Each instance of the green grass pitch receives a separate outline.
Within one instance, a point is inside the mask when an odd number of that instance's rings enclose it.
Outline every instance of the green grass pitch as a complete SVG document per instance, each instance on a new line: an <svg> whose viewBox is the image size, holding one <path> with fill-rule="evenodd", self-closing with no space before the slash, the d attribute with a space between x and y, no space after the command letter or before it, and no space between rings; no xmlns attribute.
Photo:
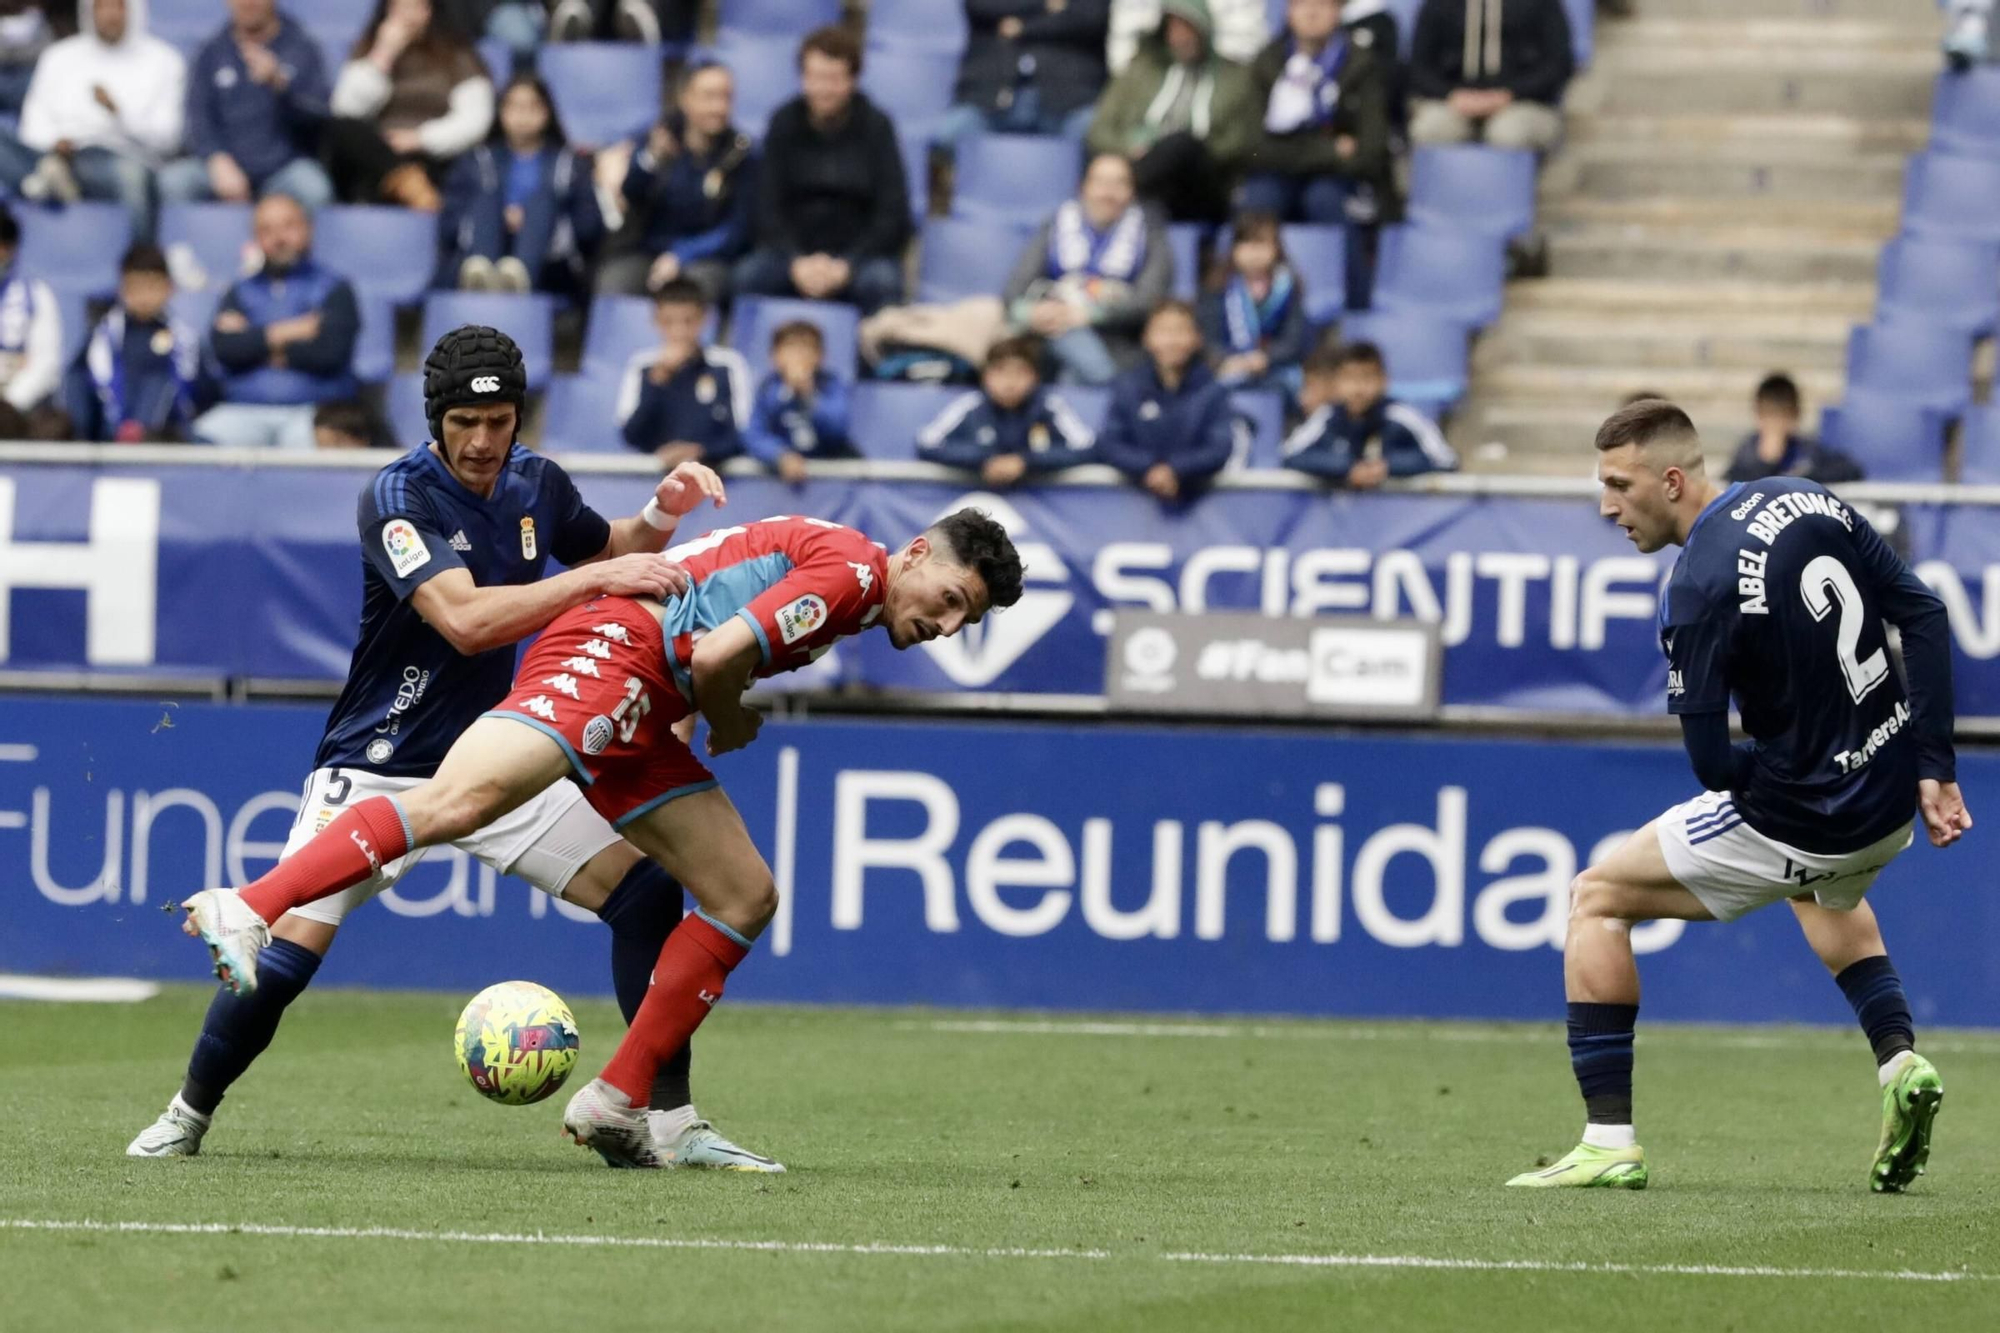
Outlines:
<svg viewBox="0 0 2000 1333"><path fill-rule="evenodd" d="M229 1099L201 1158L128 1162L121 1150L175 1088L208 991L178 986L139 1006L0 1004L0 1329L30 1330L688 1330L1409 1330L1987 1330L2000 1327L2000 1034L1930 1034L1948 1089L1931 1173L1903 1198L1866 1193L1878 1105L1866 1047L1852 1031L1660 1028L1641 1034L1637 1094L1655 1182L1644 1194L1510 1192L1501 1180L1571 1146L1581 1117L1557 1027L1128 1020L724 1007L699 1037L697 1104L727 1132L790 1163L788 1176L613 1172L557 1136L561 1098L519 1110L486 1104L459 1077L449 1051L459 996L314 991L293 1012L272 1050ZM618 1023L608 1004L580 1006L586 1073L603 1061ZM33 1229L28 1225L144 1222L149 1230Z"/></svg>

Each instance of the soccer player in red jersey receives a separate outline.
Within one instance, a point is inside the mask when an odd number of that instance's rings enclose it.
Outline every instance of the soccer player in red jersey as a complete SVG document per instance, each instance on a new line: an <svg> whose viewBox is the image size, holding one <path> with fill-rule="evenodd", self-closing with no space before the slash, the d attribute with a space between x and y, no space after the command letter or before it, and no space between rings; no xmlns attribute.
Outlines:
<svg viewBox="0 0 2000 1333"><path fill-rule="evenodd" d="M687 742L696 715L707 721L710 757L741 749L754 741L763 718L741 700L752 680L802 667L841 639L879 626L899 649L953 634L1021 596L1021 560L1003 528L978 510L948 514L892 555L853 529L819 519L782 517L716 531L667 552L693 579L689 590L669 600L603 597L557 617L521 661L511 694L461 735L428 783L353 804L296 854L243 890L211 889L188 899L186 930L207 942L223 980L241 993L256 986L256 955L269 939L268 924L288 911L340 891L410 850L466 836L566 777L582 785L593 808L693 894L700 909L667 939L645 998L612 1060L567 1106L564 1132L617 1166L658 1167L644 1110L655 1069L684 1043L722 994L726 979L773 916L777 899L772 877L736 810Z"/></svg>

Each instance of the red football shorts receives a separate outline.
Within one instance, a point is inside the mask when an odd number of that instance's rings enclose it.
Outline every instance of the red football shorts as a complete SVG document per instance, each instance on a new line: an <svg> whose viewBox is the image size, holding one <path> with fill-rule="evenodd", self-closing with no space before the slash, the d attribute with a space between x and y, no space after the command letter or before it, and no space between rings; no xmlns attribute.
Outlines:
<svg viewBox="0 0 2000 1333"><path fill-rule="evenodd" d="M670 729L691 710L668 672L661 626L646 609L632 599L612 597L588 603L556 617L522 659L512 692L487 716L503 716L530 725L561 743L591 806L617 828L675 798L717 786L715 777Z"/></svg>

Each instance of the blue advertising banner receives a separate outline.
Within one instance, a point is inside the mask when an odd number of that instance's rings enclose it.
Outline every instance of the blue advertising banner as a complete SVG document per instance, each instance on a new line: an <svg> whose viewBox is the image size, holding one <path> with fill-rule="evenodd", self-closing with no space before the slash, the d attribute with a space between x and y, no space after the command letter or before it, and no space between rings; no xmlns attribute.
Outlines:
<svg viewBox="0 0 2000 1333"><path fill-rule="evenodd" d="M1560 945L1573 873L1694 787L1674 747L1148 727L772 721L754 747L716 766L778 878L786 905L729 993L765 1001L1546 1020L1562 1012ZM317 709L16 699L0 701L0 971L200 979L203 951L180 934L168 904L203 886L241 882L269 867L284 840L320 721ZM588 917L444 850L350 920L322 976L328 983L471 990L521 976L576 994L608 992L608 933ZM1893 863L1872 895L1924 1023L2000 1024L2000 907L1977 830L1964 848L1940 853L1920 844ZM1635 931L1651 1018L1845 1022L1846 1006L1781 906L1729 925L1656 923ZM1973 753L1960 766L1974 808L2000 784L2000 758Z"/></svg>
<svg viewBox="0 0 2000 1333"><path fill-rule="evenodd" d="M1113 608L1413 617L1440 625L1445 651L1443 698L1448 705L1658 715L1664 704L1664 668L1652 625L1669 555L1638 555L1583 494L1349 493L1258 485L1253 477L1175 510L1120 485L1062 485L992 494L941 480L824 478L795 489L764 477L732 477L729 508L699 511L685 535L782 513L805 513L853 525L893 548L945 511L976 503L1008 525L1028 562L1023 601L956 640L897 654L879 634L844 643L819 677L904 689L1098 695L1104 687L1104 642ZM16 466L0 479L0 668L325 680L344 676L359 602L360 568L353 504L368 475L350 468L189 466L175 467ZM1911 502L1889 512L1921 573L1945 598L1954 622L1961 715L2000 715L2000 508ZM649 493L649 477L589 473L578 478L587 497L608 514L635 512Z"/></svg>

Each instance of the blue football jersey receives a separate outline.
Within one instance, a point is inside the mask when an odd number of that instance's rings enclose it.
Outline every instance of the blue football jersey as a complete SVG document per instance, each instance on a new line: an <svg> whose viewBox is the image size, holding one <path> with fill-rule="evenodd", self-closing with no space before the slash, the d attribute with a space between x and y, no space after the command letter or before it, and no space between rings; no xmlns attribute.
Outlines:
<svg viewBox="0 0 2000 1333"><path fill-rule="evenodd" d="M508 694L516 660L513 644L463 656L418 614L410 598L421 585L444 571L465 568L478 586L523 585L540 580L549 556L571 566L599 554L609 541L610 524L585 504L568 475L551 460L516 445L489 500L464 487L428 446L417 447L383 469L360 496L357 515L362 551L363 602L358 637L346 683L330 714L314 767L355 767L392 776L429 776L464 729Z"/></svg>
<svg viewBox="0 0 2000 1333"><path fill-rule="evenodd" d="M1950 699L1923 700L1930 715L1918 726L1902 681L1893 669L1883 621L1915 623L1942 611L1936 598L1862 516L1818 485L1801 479L1774 478L1729 486L1699 517L1688 536L1662 599L1660 633L1669 662L1668 703L1672 714L1726 711L1733 697L1754 750L1734 795L1736 809L1752 829L1810 853L1836 854L1859 849L1886 836L1913 817L1921 753L1936 747L1937 710L1942 709L1942 755L1930 755L1924 777L1950 772Z"/></svg>

